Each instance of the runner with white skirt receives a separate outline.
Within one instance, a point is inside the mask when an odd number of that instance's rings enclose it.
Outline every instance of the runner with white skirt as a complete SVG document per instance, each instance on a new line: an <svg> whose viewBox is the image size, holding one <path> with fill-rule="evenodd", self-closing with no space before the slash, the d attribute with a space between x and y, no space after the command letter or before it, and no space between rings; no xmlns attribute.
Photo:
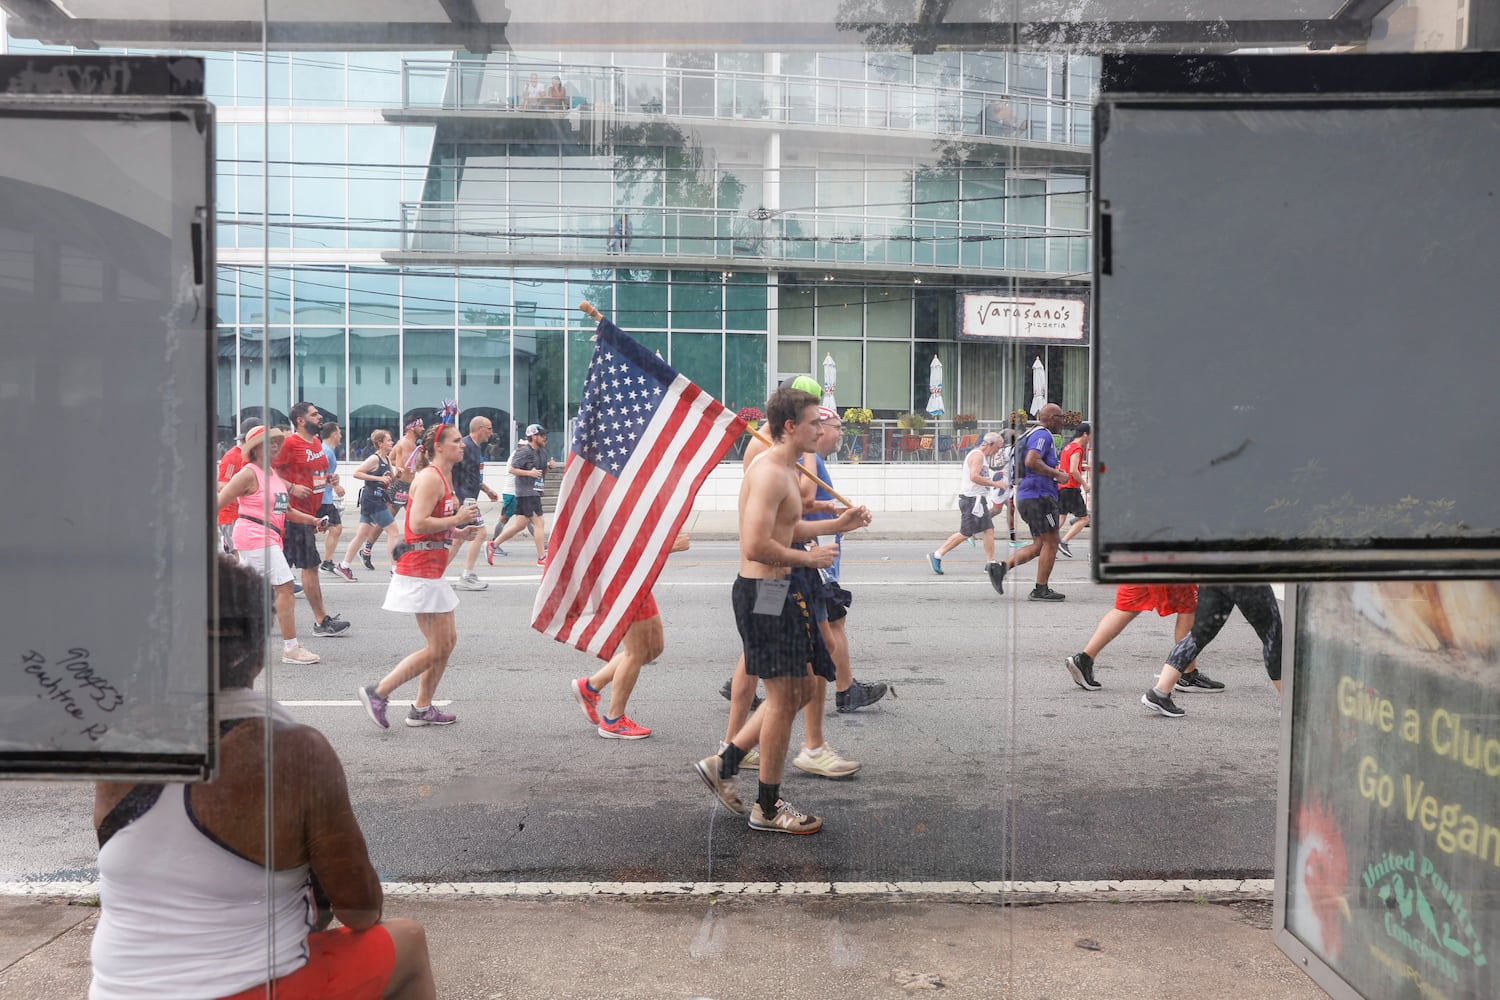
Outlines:
<svg viewBox="0 0 1500 1000"><path fill-rule="evenodd" d="M359 697L375 725L389 729L386 711L390 695L405 682L418 678L417 696L404 721L410 728L453 724L457 717L433 707L432 701L456 641L455 611L460 600L444 578L451 540L479 537L480 528L471 527L480 515L476 504L460 506L451 484L452 467L462 458L463 448L458 428L440 424L424 433L418 455L418 470L412 482L405 511L405 530L383 607L387 611L414 614L427 645L407 656L378 684L359 688Z"/></svg>

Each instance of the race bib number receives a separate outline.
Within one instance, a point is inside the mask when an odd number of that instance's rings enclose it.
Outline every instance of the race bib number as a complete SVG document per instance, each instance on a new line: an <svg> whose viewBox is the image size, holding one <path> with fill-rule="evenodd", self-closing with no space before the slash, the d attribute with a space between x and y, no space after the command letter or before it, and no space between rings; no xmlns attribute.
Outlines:
<svg viewBox="0 0 1500 1000"><path fill-rule="evenodd" d="M285 514L289 508L289 495L284 492L277 492L274 497L273 511L277 514Z"/></svg>
<svg viewBox="0 0 1500 1000"><path fill-rule="evenodd" d="M779 616L782 612L790 589L790 578L762 579L756 581L756 599L753 609L754 614Z"/></svg>

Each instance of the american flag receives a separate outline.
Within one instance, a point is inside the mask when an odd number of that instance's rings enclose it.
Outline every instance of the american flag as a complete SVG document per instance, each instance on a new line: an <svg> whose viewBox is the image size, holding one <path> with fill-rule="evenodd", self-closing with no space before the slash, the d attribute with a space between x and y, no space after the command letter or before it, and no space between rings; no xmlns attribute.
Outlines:
<svg viewBox="0 0 1500 1000"><path fill-rule="evenodd" d="M612 656L630 623L629 614L653 586L702 482L729 447L746 429L744 421L608 320L598 324L596 341L548 541L547 563L533 610L532 628L605 659Z"/></svg>

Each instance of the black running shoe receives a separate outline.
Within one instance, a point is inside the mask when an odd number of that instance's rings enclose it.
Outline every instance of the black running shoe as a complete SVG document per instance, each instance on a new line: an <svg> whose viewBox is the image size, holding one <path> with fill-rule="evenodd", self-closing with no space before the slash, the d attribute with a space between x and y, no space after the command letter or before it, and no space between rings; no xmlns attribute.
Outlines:
<svg viewBox="0 0 1500 1000"><path fill-rule="evenodd" d="M1194 691L1208 693L1224 691L1225 684L1214 680L1205 675L1200 669L1181 674L1174 690L1183 691Z"/></svg>
<svg viewBox="0 0 1500 1000"><path fill-rule="evenodd" d="M1028 600L1035 601L1060 602L1066 600L1066 596L1044 585L1036 585L1028 596Z"/></svg>
<svg viewBox="0 0 1500 1000"><path fill-rule="evenodd" d="M332 575L336 575L336 571L335 564L330 560L325 560L320 565L321 571Z"/></svg>
<svg viewBox="0 0 1500 1000"><path fill-rule="evenodd" d="M1073 554L1068 543L1060 540L1058 547L1061 554L1068 558L1072 558Z"/></svg>
<svg viewBox="0 0 1500 1000"><path fill-rule="evenodd" d="M732 700L732 677L724 683L720 690L721 696L727 700ZM751 712L755 711L762 704L764 699L757 693L752 702Z"/></svg>
<svg viewBox="0 0 1500 1000"><path fill-rule="evenodd" d="M1065 665L1075 683L1081 688L1088 690L1099 690L1103 687L1093 676L1093 659L1083 652L1069 657L1065 660Z"/></svg>
<svg viewBox="0 0 1500 1000"><path fill-rule="evenodd" d="M1003 581L1008 569L1005 562L993 562L986 565L985 569L992 586L997 593L1003 595Z"/></svg>
<svg viewBox="0 0 1500 1000"><path fill-rule="evenodd" d="M367 550L361 549L361 558L366 569L373 571L375 568L371 558L371 553Z"/></svg>
<svg viewBox="0 0 1500 1000"><path fill-rule="evenodd" d="M315 622L313 626L314 635L327 636L337 636L343 634L351 627L351 623L343 620L336 615L326 617L320 622Z"/></svg>
<svg viewBox="0 0 1500 1000"><path fill-rule="evenodd" d="M1179 718L1184 717L1186 713L1174 703L1170 695L1164 696L1158 695L1154 688L1148 690L1141 698L1141 703L1153 712L1169 718Z"/></svg>
<svg viewBox="0 0 1500 1000"><path fill-rule="evenodd" d="M877 702L886 695L889 689L888 685L882 682L866 683L855 679L846 691L836 693L836 708L839 713L849 713Z"/></svg>

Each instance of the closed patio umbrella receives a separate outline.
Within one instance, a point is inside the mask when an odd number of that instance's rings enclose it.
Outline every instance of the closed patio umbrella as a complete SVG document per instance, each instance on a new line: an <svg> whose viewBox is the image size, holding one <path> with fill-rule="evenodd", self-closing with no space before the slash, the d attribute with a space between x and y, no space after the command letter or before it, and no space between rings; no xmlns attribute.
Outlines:
<svg viewBox="0 0 1500 1000"><path fill-rule="evenodd" d="M822 405L830 409L837 409L835 400L837 371L836 363L829 352L825 357L823 365Z"/></svg>
<svg viewBox="0 0 1500 1000"><path fill-rule="evenodd" d="M942 366L938 355L934 354L930 367L929 385L930 395L926 410L931 416L936 417L942 416L945 411L945 405L941 394L943 377Z"/></svg>
<svg viewBox="0 0 1500 1000"><path fill-rule="evenodd" d="M1033 396L1028 410L1034 417L1046 403L1047 377L1046 369L1040 356L1037 356L1032 366Z"/></svg>

